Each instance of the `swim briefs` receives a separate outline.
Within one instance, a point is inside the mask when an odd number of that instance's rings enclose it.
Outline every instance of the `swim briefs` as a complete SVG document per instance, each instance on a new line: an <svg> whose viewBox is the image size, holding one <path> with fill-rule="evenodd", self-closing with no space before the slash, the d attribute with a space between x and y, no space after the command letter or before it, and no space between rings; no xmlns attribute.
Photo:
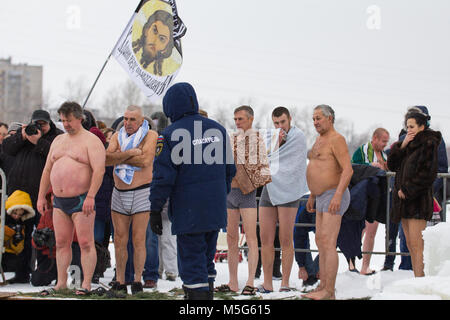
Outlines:
<svg viewBox="0 0 450 320"><path fill-rule="evenodd" d="M77 212L81 212L83 207L83 204L86 198L87 194L88 193L84 193L84 194L78 196L72 197L60 197L54 196L53 205L54 208L58 208L59 209L69 216ZM95 211L95 206L94 209Z"/></svg>
<svg viewBox="0 0 450 320"><path fill-rule="evenodd" d="M325 212L329 212L329 206L332 199L336 191L336 189L331 189L324 192L320 195L316 196L316 212L321 213ZM342 198L339 211L336 213L342 216L347 210L350 204L350 193L348 188L347 188L344 193L342 197Z"/></svg>
<svg viewBox="0 0 450 320"><path fill-rule="evenodd" d="M300 203L300 199L292 201L293 202L284 203L286 204L273 205L270 199L268 191L266 186L264 186L262 191L261 194L259 204L260 207L281 207L294 208L298 208Z"/></svg>
<svg viewBox="0 0 450 320"><path fill-rule="evenodd" d="M244 195L240 189L238 188L232 188L230 192L227 197L227 209L238 209L243 208L241 209L250 208L257 208L256 197L256 189L248 194Z"/></svg>

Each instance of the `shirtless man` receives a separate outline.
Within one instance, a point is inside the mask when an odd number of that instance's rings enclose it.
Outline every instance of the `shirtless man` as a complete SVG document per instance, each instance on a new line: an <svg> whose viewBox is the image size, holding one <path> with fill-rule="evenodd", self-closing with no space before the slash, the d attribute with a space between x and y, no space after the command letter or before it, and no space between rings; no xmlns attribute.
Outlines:
<svg viewBox="0 0 450 320"><path fill-rule="evenodd" d="M315 239L319 252L320 285L315 291L303 296L314 300L335 299L335 284L339 261L336 249L337 238L339 233L342 216L349 206L350 200L350 194L347 188L353 173L348 150L345 138L334 129L334 110L330 107L323 104L314 108L313 119L315 128L319 135L308 155L309 161L307 169L307 182L311 193L306 206L307 211L316 213L316 232ZM316 202L316 207L314 210L314 202Z"/></svg>
<svg viewBox="0 0 450 320"><path fill-rule="evenodd" d="M47 208L47 202L45 196L51 186L54 194L53 215L53 220L56 242L56 256L58 280L54 289L59 290L67 287L67 270L72 259L72 250L71 246L75 230L81 251L81 263L84 277L81 287L75 293L80 295L88 294L91 288L91 280L96 265L97 257L94 240L95 202L95 196L102 182L105 166L105 152L101 141L93 134L82 127L83 115L81 106L74 102L65 102L58 111L66 133L56 137L51 146L41 178L37 206L39 213L44 214Z"/></svg>
<svg viewBox="0 0 450 320"><path fill-rule="evenodd" d="M106 166L114 165L114 176L115 186L112 196L112 218L114 229L114 240L116 263L116 281L112 288L112 292L126 294L127 290L125 282L125 270L128 257L127 247L130 225L132 225L132 239L134 251L133 261L134 265L134 281L131 288L133 294L143 291L141 279L146 257L146 232L149 222L150 204L149 200L150 190L150 182L152 181L153 161L155 154L158 135L155 131L149 130L149 126L142 113L142 108L135 106L129 106L124 113L124 124L122 129L114 134L106 151ZM124 174L124 164L128 169L132 168L132 175ZM126 148L121 145L128 143L131 138L130 148Z"/></svg>

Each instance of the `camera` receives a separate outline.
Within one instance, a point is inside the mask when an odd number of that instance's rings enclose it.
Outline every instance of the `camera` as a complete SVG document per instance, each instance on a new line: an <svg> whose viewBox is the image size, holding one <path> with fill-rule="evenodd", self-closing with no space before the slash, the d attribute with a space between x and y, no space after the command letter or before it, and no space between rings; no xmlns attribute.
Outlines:
<svg viewBox="0 0 450 320"><path fill-rule="evenodd" d="M30 136L38 134L38 130L41 131L42 131L41 127L38 123L32 122L28 124L25 129L25 133Z"/></svg>
<svg viewBox="0 0 450 320"><path fill-rule="evenodd" d="M46 228L34 230L32 237L36 246L40 248L43 247L52 248L55 246L56 242L54 232L53 230L47 227Z"/></svg>
<svg viewBox="0 0 450 320"><path fill-rule="evenodd" d="M18 224L13 226L12 227L12 228L15 232L12 239L14 245L16 245L24 239L24 237L22 233L23 227L22 225Z"/></svg>

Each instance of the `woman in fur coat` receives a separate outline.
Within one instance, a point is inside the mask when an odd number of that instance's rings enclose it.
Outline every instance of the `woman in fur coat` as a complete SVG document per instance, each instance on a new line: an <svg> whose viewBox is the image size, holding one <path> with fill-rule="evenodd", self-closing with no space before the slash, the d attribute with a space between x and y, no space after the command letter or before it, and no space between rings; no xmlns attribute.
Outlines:
<svg viewBox="0 0 450 320"><path fill-rule="evenodd" d="M395 142L387 159L387 167L396 174L393 192L393 206L391 212L392 222L397 223L401 222L404 230L408 248L410 252L414 274L417 278L424 276L423 250L424 244L422 233L426 226L426 221L431 220L433 212L433 183L437 176L438 162L437 150L442 138L440 132L429 129L429 116L422 112L416 110L407 112L405 119L405 125L407 133L403 141Z"/></svg>

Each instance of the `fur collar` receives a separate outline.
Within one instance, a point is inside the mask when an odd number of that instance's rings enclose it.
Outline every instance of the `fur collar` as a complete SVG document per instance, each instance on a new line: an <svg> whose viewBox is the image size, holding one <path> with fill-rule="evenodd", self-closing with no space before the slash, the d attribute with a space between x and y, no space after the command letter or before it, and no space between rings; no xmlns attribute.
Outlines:
<svg viewBox="0 0 450 320"><path fill-rule="evenodd" d="M408 146L413 149L419 148L425 144L429 144L430 143L438 145L440 144L442 138L442 134L438 131L436 131L429 129L425 129L425 130L418 133L414 139Z"/></svg>

